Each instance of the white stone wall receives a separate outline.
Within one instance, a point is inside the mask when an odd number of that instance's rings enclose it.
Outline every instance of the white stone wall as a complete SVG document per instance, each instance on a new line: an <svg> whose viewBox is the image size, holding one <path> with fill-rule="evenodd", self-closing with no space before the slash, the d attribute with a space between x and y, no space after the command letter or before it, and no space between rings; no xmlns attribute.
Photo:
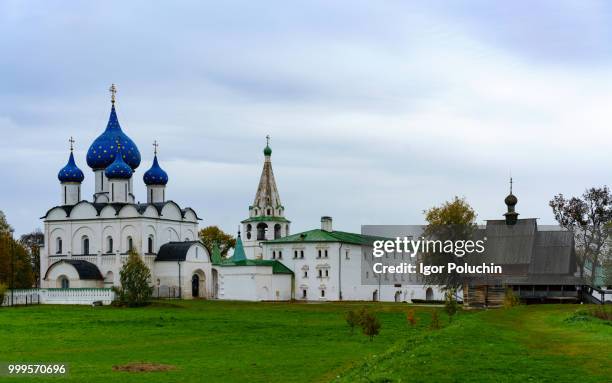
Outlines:
<svg viewBox="0 0 612 383"><path fill-rule="evenodd" d="M319 242L310 243L263 244L264 259L275 259L280 261L294 272L295 276L294 286L296 299L312 301L335 301L340 300L340 290L342 294L342 300L355 301L371 301L375 299L381 301L405 301L409 302L413 299L426 299L427 287L421 286L407 276L399 276L389 284L371 285L362 284L362 269L361 265L364 259L362 246L336 242ZM443 293L437 288L432 288L435 300L443 299ZM306 299L302 293L306 289ZM303 251L305 258L300 258ZM279 260L279 252L283 254ZM327 258L324 254L327 249Z"/></svg>
<svg viewBox="0 0 612 383"><path fill-rule="evenodd" d="M219 289L218 298L226 300L269 301L279 300L280 301L291 300L291 282L292 276L289 274L273 274L271 266L225 266L216 268L219 272Z"/></svg>

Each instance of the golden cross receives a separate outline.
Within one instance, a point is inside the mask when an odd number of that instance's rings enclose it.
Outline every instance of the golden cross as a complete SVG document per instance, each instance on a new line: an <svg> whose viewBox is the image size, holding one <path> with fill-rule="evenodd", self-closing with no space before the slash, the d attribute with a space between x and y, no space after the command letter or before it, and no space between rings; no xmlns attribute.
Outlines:
<svg viewBox="0 0 612 383"><path fill-rule="evenodd" d="M512 177L510 177L510 194L512 194L512 191L513 181Z"/></svg>
<svg viewBox="0 0 612 383"><path fill-rule="evenodd" d="M115 103L115 99L117 91L116 85L113 83L109 89L109 90L111 94L111 101L113 105Z"/></svg>
<svg viewBox="0 0 612 383"><path fill-rule="evenodd" d="M267 135L266 134L267 146L269 146L270 137L271 136Z"/></svg>
<svg viewBox="0 0 612 383"><path fill-rule="evenodd" d="M157 150L159 146L159 145L156 140L155 140L153 144L154 148L154 154L157 155Z"/></svg>
<svg viewBox="0 0 612 383"><path fill-rule="evenodd" d="M75 141L72 136L71 136L69 140L68 140L70 144L70 150L73 151L73 145L75 142Z"/></svg>

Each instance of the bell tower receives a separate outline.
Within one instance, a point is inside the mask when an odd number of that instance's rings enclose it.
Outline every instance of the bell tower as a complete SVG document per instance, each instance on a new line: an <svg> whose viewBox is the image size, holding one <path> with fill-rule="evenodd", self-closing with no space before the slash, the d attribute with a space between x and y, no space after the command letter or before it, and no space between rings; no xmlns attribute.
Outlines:
<svg viewBox="0 0 612 383"><path fill-rule="evenodd" d="M249 208L249 218L242 221L243 244L247 258L261 258L263 254L260 245L262 241L277 239L289 235L290 231L290 221L285 218L284 213L284 206L282 205L274 177L271 160L272 150L270 146L270 135L266 136L266 146L263 151L264 157L264 163L259 183L253 204Z"/></svg>

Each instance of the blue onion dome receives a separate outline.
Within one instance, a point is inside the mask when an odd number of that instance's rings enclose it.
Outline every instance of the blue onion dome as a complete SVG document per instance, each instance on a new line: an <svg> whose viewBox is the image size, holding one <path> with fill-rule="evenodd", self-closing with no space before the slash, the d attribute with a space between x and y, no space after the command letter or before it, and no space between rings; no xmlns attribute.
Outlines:
<svg viewBox="0 0 612 383"><path fill-rule="evenodd" d="M106 167L105 172L106 177L110 179L128 179L132 177L133 171L131 167L126 163L125 159L126 155L123 152L123 148L121 147L114 153L110 155L114 157L114 161L110 165Z"/></svg>
<svg viewBox="0 0 612 383"><path fill-rule="evenodd" d="M94 140L89 149L87 155L87 164L94 170L104 169L113 163L117 146L117 141L119 141L123 149L125 163L127 163L133 171L140 165L141 157L138 149L134 142L122 131L117 116L114 104L113 103L108 123L106 129L99 137Z"/></svg>
<svg viewBox="0 0 612 383"><path fill-rule="evenodd" d="M156 155L154 157L153 163L150 169L144 174L143 178L145 185L166 185L168 181L168 176L166 172L160 167Z"/></svg>
<svg viewBox="0 0 612 383"><path fill-rule="evenodd" d="M58 173L58 178L60 182L70 182L81 183L84 179L84 173L78 167L75 162L74 157L72 151L71 151L68 162Z"/></svg>

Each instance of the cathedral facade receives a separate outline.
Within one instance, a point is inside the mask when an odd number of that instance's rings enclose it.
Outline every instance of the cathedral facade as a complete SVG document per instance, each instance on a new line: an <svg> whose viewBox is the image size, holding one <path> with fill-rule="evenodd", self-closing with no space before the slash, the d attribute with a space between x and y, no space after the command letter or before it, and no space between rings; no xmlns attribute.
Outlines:
<svg viewBox="0 0 612 383"><path fill-rule="evenodd" d="M194 210L167 199L166 188L169 176L159 165L156 144L151 168L144 173L143 182L146 187L146 203L136 203L134 172L140 165L141 156L137 146L124 132L120 126L115 107L115 91L113 85L111 111L106 129L91 145L87 153L87 165L91 168L96 189L92 200L83 199L81 188L86 176L77 165L74 157L72 144L67 164L57 173L60 184L60 202L43 216L45 243L41 250L41 286L45 288L98 288L119 285L119 272L129 253L133 250L140 254L151 271L152 277L151 284L159 291L178 291L182 297L213 297L213 284L209 251L198 241L198 216Z"/></svg>

